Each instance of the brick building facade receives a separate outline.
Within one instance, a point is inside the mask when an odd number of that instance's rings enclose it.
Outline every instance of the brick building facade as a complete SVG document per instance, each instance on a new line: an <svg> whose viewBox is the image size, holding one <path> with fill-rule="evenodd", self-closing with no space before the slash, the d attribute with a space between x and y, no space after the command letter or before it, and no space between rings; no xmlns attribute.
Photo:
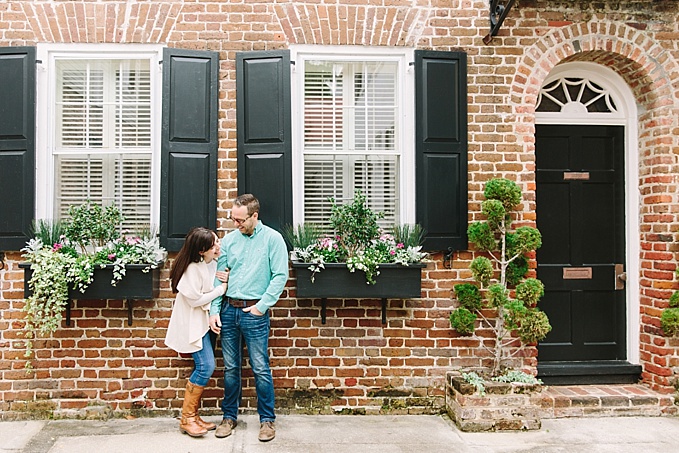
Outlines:
<svg viewBox="0 0 679 453"><path fill-rule="evenodd" d="M524 190L522 223L539 224L540 181L536 177L536 139L540 125L615 125L623 128L623 243L627 279L620 325L624 361L642 366L641 380L655 390L672 393L679 368L679 342L661 335L660 316L677 284L675 280L678 200L677 187L679 141L679 3L646 0L598 1L517 0L496 37L487 45L482 42L489 31L488 0L364 1L120 1L79 1L37 0L0 3L0 47L41 46L59 44L76 49L105 44L118 52L139 45L213 51L219 54L217 180L217 226L222 233L232 228L227 214L238 187L236 60L237 52L291 50L295 56L314 49L397 51L405 49L466 52L467 62L467 136L468 220L479 217L484 182L495 176L516 180ZM283 410L424 413L439 412L443 403L445 373L456 368L479 366L486 355L478 339L461 336L450 328L448 317L453 306L452 286L471 279L467 267L475 253L459 249L450 260L445 251L435 252L422 274L422 298L389 300L386 326L380 322L380 300L328 300L328 320L322 325L319 300L296 299L294 271L272 315L271 356L278 404ZM161 291L157 300L135 301L132 326L127 325L127 306L120 300L74 301L71 327L63 325L52 338L36 341L33 376L25 373L21 338L24 274L18 267L22 252L5 248L0 284L0 412L4 418L71 413L102 402L116 412L176 410L192 364L162 344L173 301L168 279L169 263L161 270ZM538 104L555 82L578 79L603 81L594 87L610 93L615 105L607 117L604 111L538 109ZM218 412L221 396L219 367L205 395L202 408ZM524 369L536 371L540 362L539 347L532 347L522 360ZM251 376L245 375L244 406L255 407L254 386ZM37 173L36 191L51 191L41 187L43 174Z"/></svg>

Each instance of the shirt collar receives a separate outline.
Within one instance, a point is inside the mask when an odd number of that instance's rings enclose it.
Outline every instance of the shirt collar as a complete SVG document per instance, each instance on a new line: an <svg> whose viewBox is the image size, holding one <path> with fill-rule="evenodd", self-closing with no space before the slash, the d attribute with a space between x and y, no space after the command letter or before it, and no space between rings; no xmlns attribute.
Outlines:
<svg viewBox="0 0 679 453"><path fill-rule="evenodd" d="M260 220L258 220L257 224L253 230L253 232L251 235L241 234L244 236L252 238L253 237L259 233L262 229L262 221Z"/></svg>

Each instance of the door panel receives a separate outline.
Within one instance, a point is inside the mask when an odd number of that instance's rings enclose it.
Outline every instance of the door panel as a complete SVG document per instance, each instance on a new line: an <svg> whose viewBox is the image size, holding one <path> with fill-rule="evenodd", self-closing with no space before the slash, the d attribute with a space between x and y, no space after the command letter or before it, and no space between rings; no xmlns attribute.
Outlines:
<svg viewBox="0 0 679 453"><path fill-rule="evenodd" d="M537 225L543 236L543 244L537 254L537 275L545 285L545 294L540 305L550 318L553 330L538 346L540 361L584 361L625 359L626 352L625 325L625 290L615 290L616 274L615 264L625 264L624 195L624 128L617 126L569 126L537 125L536 132Z"/></svg>

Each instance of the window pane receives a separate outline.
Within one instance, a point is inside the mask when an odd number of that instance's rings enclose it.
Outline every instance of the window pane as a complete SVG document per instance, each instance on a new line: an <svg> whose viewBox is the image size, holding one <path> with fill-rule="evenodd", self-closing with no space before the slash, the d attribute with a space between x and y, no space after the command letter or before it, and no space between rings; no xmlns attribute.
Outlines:
<svg viewBox="0 0 679 453"><path fill-rule="evenodd" d="M104 107L103 82L103 71L90 68L86 64L78 62L70 65L65 62L57 62L58 73L57 90L57 142L59 147L102 148Z"/></svg>
<svg viewBox="0 0 679 453"><path fill-rule="evenodd" d="M140 63L139 61L133 62L121 62L120 67L116 69L116 93L115 97L116 115L116 147L149 147L151 134L150 73L147 69L132 67L132 63Z"/></svg>
<svg viewBox="0 0 679 453"><path fill-rule="evenodd" d="M151 144L151 94L149 60L57 60L56 113L56 138L57 148L105 148L109 149L128 148L149 148Z"/></svg>
<svg viewBox="0 0 679 453"><path fill-rule="evenodd" d="M104 154L98 153L82 155L58 155L55 162L57 179L59 183L56 190L55 215L58 218L66 217L70 205L80 205L88 199L103 205L114 204L120 208L125 220L122 228L131 233L149 225L151 210L150 194L151 190L151 156L140 154Z"/></svg>
<svg viewBox="0 0 679 453"><path fill-rule="evenodd" d="M398 142L400 101L398 96L397 63L392 61L352 62L322 61L305 61L303 116L304 126L304 221L320 223L327 221L330 213L330 196L341 203L351 200L357 188L367 195L368 205L377 212L385 212L386 218L379 222L385 226L399 222L399 156L401 152Z"/></svg>
<svg viewBox="0 0 679 453"><path fill-rule="evenodd" d="M117 205L125 218L124 229L132 232L149 225L151 217L151 111L151 84L150 63L148 59L57 59L56 64L56 110L54 131L55 189L54 215L57 219L66 216L69 205L78 205L88 199L106 205L113 203Z"/></svg>
<svg viewBox="0 0 679 453"><path fill-rule="evenodd" d="M329 62L307 62L307 70L305 74L304 113L304 145L306 150L331 150L343 149L344 103L343 66Z"/></svg>
<svg viewBox="0 0 679 453"><path fill-rule="evenodd" d="M351 201L354 195L354 189L359 189L366 195L369 207L375 212L384 212L385 217L379 221L380 225L386 227L400 222L398 214L399 157L390 155L305 155L304 166L304 196L305 221L321 224L326 223L326 231L329 231L328 219L331 212L331 204L328 198L333 198L340 204Z"/></svg>

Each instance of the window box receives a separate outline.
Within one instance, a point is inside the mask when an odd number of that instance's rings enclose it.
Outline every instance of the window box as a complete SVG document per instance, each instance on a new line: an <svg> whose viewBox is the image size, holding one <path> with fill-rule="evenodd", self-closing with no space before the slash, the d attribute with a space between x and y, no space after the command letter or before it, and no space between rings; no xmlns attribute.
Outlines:
<svg viewBox="0 0 679 453"><path fill-rule="evenodd" d="M311 281L311 272L308 268L311 264L296 261L292 261L292 265L296 272L297 280L297 297L316 298L419 298L421 294L421 269L427 266L423 263L416 263L405 266L398 264L380 264L379 269L380 273L374 285L366 283L365 275L362 271L350 272L345 263L331 263L325 264L325 268L315 274L314 282Z"/></svg>
<svg viewBox="0 0 679 453"><path fill-rule="evenodd" d="M325 325L327 298L353 298L382 299L382 323L386 325L386 299L391 298L400 299L419 298L421 294L421 269L426 267L426 263L416 263L405 266L398 264L383 264L379 266L380 273L377 277L375 285L366 283L365 275L362 271L350 272L345 263L332 263L324 264L325 268L315 274L313 283L311 279L310 263L291 261L296 273L298 298L320 298L322 302L322 321Z"/></svg>
<svg viewBox="0 0 679 453"><path fill-rule="evenodd" d="M128 264L126 268L126 275L115 286L111 285L113 265L107 265L103 268L95 268L93 282L82 293L76 289L69 289L69 303L66 309L66 325L70 327L70 318L71 300L79 300L88 299L92 300L113 299L124 299L128 301L128 325L132 325L132 319L133 299L152 299L158 297L159 287L159 268L144 271L148 266L144 264ZM25 262L18 265L24 270L24 297L29 297L31 293L28 283L32 277L31 263Z"/></svg>

